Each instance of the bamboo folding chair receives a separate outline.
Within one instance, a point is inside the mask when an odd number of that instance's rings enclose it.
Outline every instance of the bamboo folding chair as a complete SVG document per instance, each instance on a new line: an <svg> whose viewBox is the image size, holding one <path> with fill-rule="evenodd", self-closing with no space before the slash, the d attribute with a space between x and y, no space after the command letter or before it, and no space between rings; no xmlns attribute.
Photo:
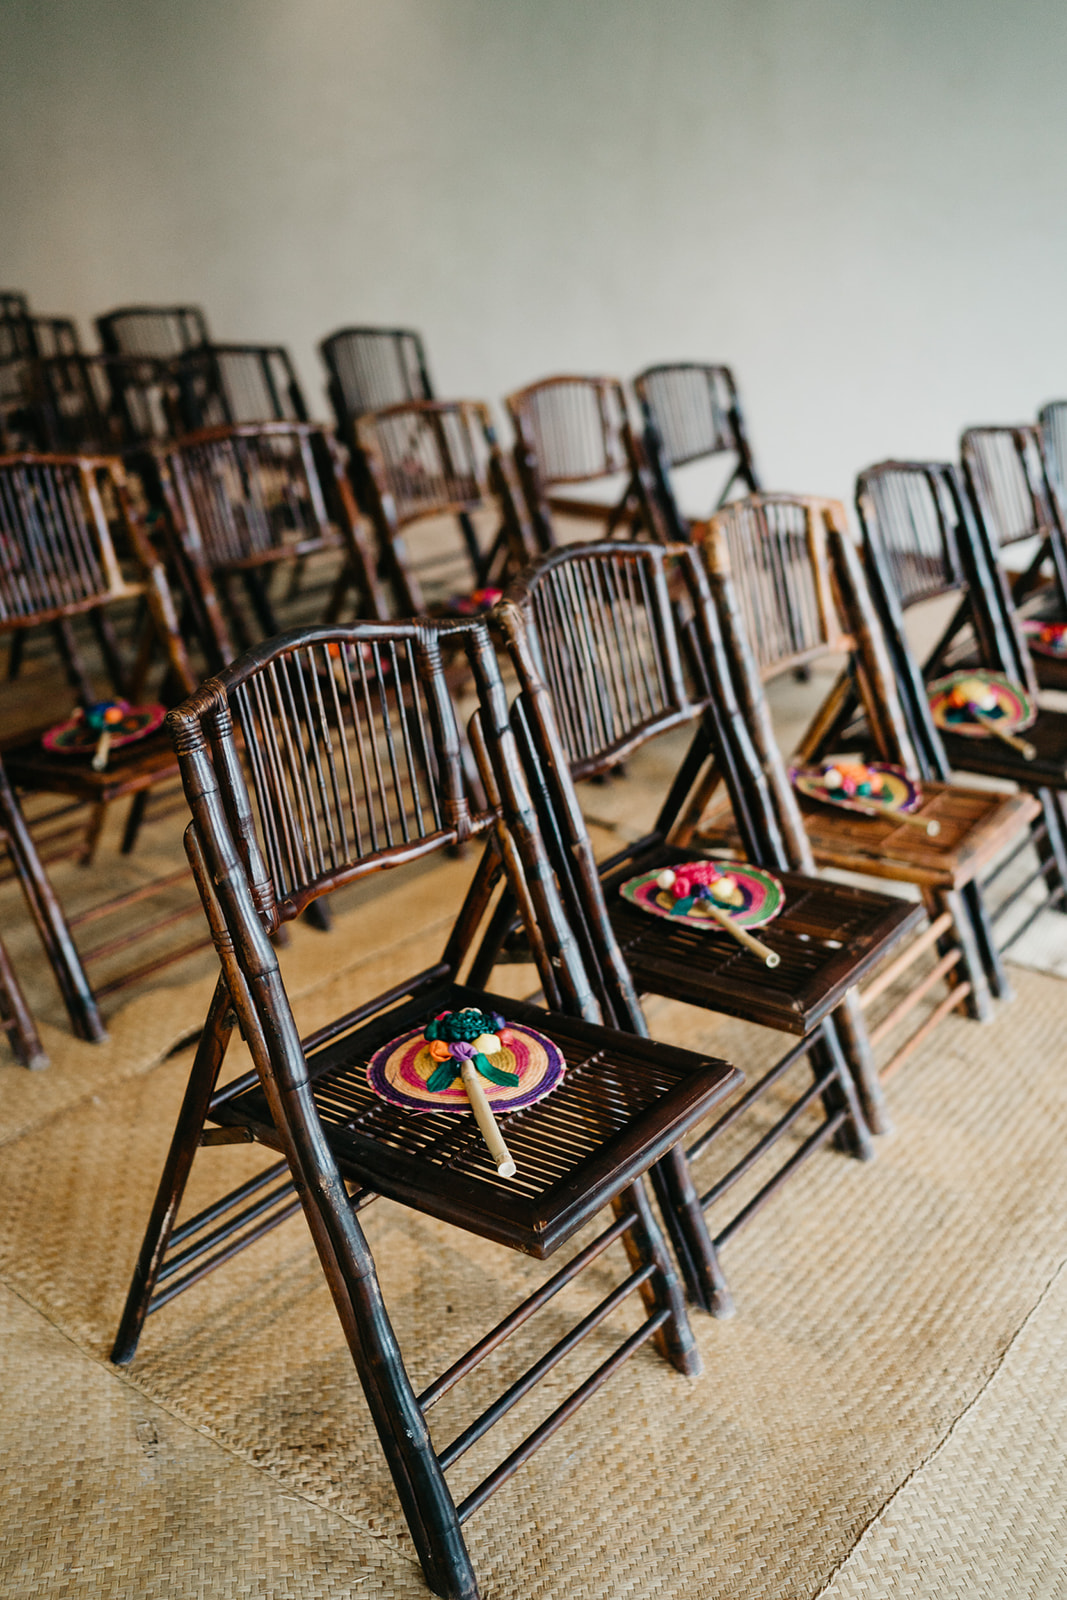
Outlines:
<svg viewBox="0 0 1067 1600"><path fill-rule="evenodd" d="M1010 600L1006 576L993 562L961 473L949 464L888 461L865 470L858 478L856 503L863 534L866 577L887 645L924 781L949 781L953 770L1014 783L1038 799L1042 812L1030 831L1040 862L1037 876L1018 885L990 911L994 930L1037 881L1043 878L1048 894L1008 936L998 931L997 946L1003 951L1016 941L1046 905L1064 909L1067 890L1067 831L1064 824L1063 793L1067 786L1067 715L1042 707L1025 737L1034 750L1031 758L995 739L975 739L937 729L929 709L926 685L953 664L949 646L962 647L979 666L1003 673L1037 699L1034 665ZM905 616L912 608L949 594L959 597L960 607L924 664L916 660L905 634ZM1021 845L983 880L986 891L1005 873L1023 849ZM849 707L840 705L836 729L828 724L826 738L831 741L847 720ZM966 632L961 638L960 609L964 611Z"/></svg>
<svg viewBox="0 0 1067 1600"><path fill-rule="evenodd" d="M510 590L497 615L521 685L514 718L555 867L590 970L597 972L604 1011L617 1025L647 1030L637 993L649 992L750 1021L793 1036L792 1048L692 1147L661 1199L692 1298L704 1309L727 1315L733 1304L719 1259L719 1251L806 1158L835 1135L854 1153L868 1157L872 1145L849 1065L856 1071L865 1110L883 1127L884 1107L853 990L920 921L919 906L816 878L807 859L793 860L791 846L804 832L797 821L787 835L781 820L794 804L786 781L769 784L732 694L700 557L691 547L604 542L556 550L539 559ZM727 776L746 858L779 874L785 890L785 909L759 933L778 964L772 968L750 950L700 928L652 917L623 898L619 888L630 877L676 865L694 854L671 843L671 831L710 758ZM673 728L693 727L693 739L650 832L598 865L572 783L601 776L647 741ZM806 1056L815 1080L702 1196L697 1197L689 1167ZM703 1216L822 1098L824 1118L743 1206L712 1235ZM505 906L487 935L483 956L489 962L508 933ZM689 617L683 630L675 612L683 604Z"/></svg>
<svg viewBox="0 0 1067 1600"><path fill-rule="evenodd" d="M553 518L558 514L601 522L608 537L620 531L629 536L642 532L662 542L667 532L652 478L639 441L631 427L623 386L613 378L562 375L545 379L510 394L505 402L515 433L514 458L533 533L535 554L549 550L560 542ZM585 498L581 490L596 483L610 485L611 501Z"/></svg>
<svg viewBox="0 0 1067 1600"><path fill-rule="evenodd" d="M714 509L719 509L739 487L741 494L758 494L762 487L749 441L734 377L728 366L673 362L644 369L632 382L644 418L644 453L656 485L670 538L685 542L690 536L690 518L682 511L675 479L680 469L725 457L728 470Z"/></svg>
<svg viewBox="0 0 1067 1600"><path fill-rule="evenodd" d="M961 437L961 459L993 565L1004 562L1009 547L1024 541L1035 547L1026 570L1009 575L1012 601L1023 620L1067 622L1067 519L1045 451L1045 431L1038 425L972 427ZM1035 653L1034 668L1039 685L1050 688L1067 688L1067 665L1061 660Z"/></svg>
<svg viewBox="0 0 1067 1600"><path fill-rule="evenodd" d="M165 701L191 690L194 681L161 564L128 500L124 470L117 460L90 457L25 455L0 459L0 634L14 641L31 628L50 631L66 671L72 697L84 708L109 697L138 703L148 692ZM39 735L70 706L50 703L39 730L21 735L3 751L7 776L17 791L63 797L58 809L32 819L41 856L46 863L71 855L91 865L109 805L126 798L131 802L121 848L127 853L134 847L151 791L175 784L178 765L163 730L111 752L102 770L94 770L88 760L45 748ZM146 929L129 926L128 910L188 880L184 868L68 917L71 929L121 914L123 931L81 955L86 969L144 941ZM100 1023L58 940L45 944L76 1028L84 1037L100 1037ZM93 988L97 999L201 948L199 943L170 951ZM196 911L193 905L167 913L167 924L176 923ZM14 859L29 898L26 860L15 850ZM5 815L0 824L11 837L16 823ZM157 665L161 675L157 687L151 681Z"/></svg>
<svg viewBox="0 0 1067 1600"><path fill-rule="evenodd" d="M1059 503L1061 515L1067 510L1067 400L1057 400L1046 403L1038 413L1038 424L1041 431L1042 450L1049 478Z"/></svg>
<svg viewBox="0 0 1067 1600"><path fill-rule="evenodd" d="M210 668L217 671L258 638L270 637L281 631L270 584L277 584L284 566L290 567L289 600L296 602L294 583L309 558L336 555L341 558L340 573L329 577L324 590L301 588L301 610L317 607L317 621L338 605L340 592L354 586L364 613L381 618L387 614L386 602L345 471L332 436L321 425L291 422L264 422L210 428L183 438L157 455L174 563ZM246 604L239 603L237 582L243 588Z"/></svg>
<svg viewBox="0 0 1067 1600"><path fill-rule="evenodd" d="M475 1600L478 1590L460 1526L625 1359L651 1338L682 1373L699 1365L678 1284L640 1179L738 1079L732 1067L580 1020L597 1009L554 887L511 740L502 681L484 620L303 629L259 647L205 686L170 718L193 818L185 838L222 967L113 1354L119 1364L132 1359L145 1317L302 1205L428 1584L439 1596ZM487 844L486 856L439 960L301 1040L269 934L330 890L471 839ZM550 1257L608 1204L615 1217L537 1291L416 1395L391 1325L358 1212L379 1194L540 1260ZM545 1030L565 1055L568 1070L552 1094L502 1120L518 1171L502 1178L471 1117L409 1112L378 1098L367 1081L367 1062L382 1044L446 1010L477 1006ZM631 1268L597 1306L443 1449L429 1437L430 1407L531 1317L616 1240L624 1244ZM634 1290L646 1304L641 1324L496 1468L457 1505L444 1471ZM458 982L465 953L487 906L486 889L501 871L515 890L552 1011L503 1000ZM259 1176L175 1228L186 1179L198 1148L246 1139L261 1143L280 1157ZM460 765L460 730L444 676L443 657L465 648L481 702L478 746L502 807L471 809ZM240 1025L254 1070L217 1087L231 1031Z"/></svg>
<svg viewBox="0 0 1067 1600"><path fill-rule="evenodd" d="M897 765L915 782L922 776L888 653L840 503L815 497L763 495L733 502L695 533L707 563L718 617L740 707L762 761L777 747L764 685L800 667L831 656L844 657L843 685L853 685L860 698L877 759ZM911 884L919 891L930 922L893 966L897 981L912 969L911 986L870 1033L872 1047L891 1034L943 978L949 991L879 1070L884 1082L953 1008L984 1021L991 1015L990 992L1007 999L1011 992L991 935L979 879L1040 812L1036 799L927 781L913 824L891 817L865 816L800 799L800 813L808 844L819 866ZM699 821L699 837L705 845L731 839L729 804ZM828 710L821 707L794 757L801 762L821 746ZM882 971L860 996L866 1010L888 986ZM934 944L939 958L927 973L912 966Z"/></svg>
<svg viewBox="0 0 1067 1600"><path fill-rule="evenodd" d="M382 558L396 594L398 615L426 615L455 601L465 603L472 590L499 587L509 565L521 567L529 557L530 535L509 464L500 451L488 407L478 402L414 400L362 415L355 424L355 446L362 458L361 474L367 486L367 506L377 533ZM460 550L444 546L438 520L443 518L456 518L462 538ZM473 519L489 518L488 541L484 550ZM431 547L416 557L410 549L412 537Z"/></svg>

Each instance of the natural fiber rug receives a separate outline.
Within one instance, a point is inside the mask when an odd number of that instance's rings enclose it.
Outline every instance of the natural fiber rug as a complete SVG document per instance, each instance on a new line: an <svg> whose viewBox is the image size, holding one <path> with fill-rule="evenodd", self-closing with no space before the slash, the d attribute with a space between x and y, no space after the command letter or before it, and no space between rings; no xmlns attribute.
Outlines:
<svg viewBox="0 0 1067 1600"><path fill-rule="evenodd" d="M1067 1254L1067 1083L1049 1041L1061 1033L1067 994L1061 981L1019 971L1017 1001L986 1028L953 1017L892 1083L896 1131L869 1166L823 1153L739 1237L725 1257L740 1309L730 1324L695 1319L706 1373L687 1383L646 1350L467 1525L476 1566L491 1600L699 1596L701 1600L796 1600L816 1593L870 1523L983 1389ZM128 1378L97 1364L105 1360L188 1065L188 1051L100 1087L0 1149L4 1217L0 1277L82 1351L75 1381L44 1353L27 1407L4 1418L18 1446L51 1392L70 1436L97 1440L81 1500L77 1472L62 1477L62 1432L44 1450L50 1552L44 1566L31 1559L36 1524L3 1493L7 1570L29 1574L4 1594L39 1595L419 1594L422 1583L303 1222L297 1218L152 1320ZM544 1268L381 1201L364 1214L391 1313L417 1386L542 1278ZM162 1411L176 1464L147 1494L118 1489L98 1446L101 1426L114 1436L117 1460L139 1461L129 1430ZM549 1308L516 1352L501 1352L467 1399L461 1390L432 1415L441 1441L561 1333L562 1322ZM656 1032L751 1065L768 1051L768 1035L663 1004L653 1009ZM297 1011L308 1026L347 994L386 982L400 949L313 983ZM557 1401L573 1372L565 1367L454 1478L460 1492ZM200 1154L190 1207L263 1157L223 1146ZM82 1535L73 1564L55 1528L77 1518ZM584 1306L611 1271L607 1260L589 1287L569 1296L568 1311ZM32 1439L25 1439L21 1477L38 1482ZM580 1355L582 1371L602 1357L596 1339ZM255 1536L258 1527L277 1554L278 1576Z"/></svg>
<svg viewBox="0 0 1067 1600"><path fill-rule="evenodd" d="M823 1600L938 1600L966 1596L971 1600L1052 1599L1067 1594L1067 1532L1062 1511L1067 1495L1067 1384L1067 1270L1061 1270L1016 1337L999 1369L942 1443L899 1490L819 1597Z"/></svg>

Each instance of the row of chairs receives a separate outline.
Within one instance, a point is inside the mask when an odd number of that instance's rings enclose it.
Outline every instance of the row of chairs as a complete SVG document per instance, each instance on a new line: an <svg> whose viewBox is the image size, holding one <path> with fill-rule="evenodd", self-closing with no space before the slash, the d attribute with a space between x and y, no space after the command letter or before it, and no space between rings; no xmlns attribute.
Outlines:
<svg viewBox="0 0 1067 1600"><path fill-rule="evenodd" d="M921 815L943 823L926 861L949 915L929 924L928 945L956 941L933 967L934 982L960 968L950 1000L978 1014L988 984L1004 982L994 943L970 937L963 898L1039 811L1029 796L972 791L928 777L901 671L907 642L883 624L839 505L810 499L760 495L727 506L686 545L614 540L552 548L513 583L494 617L516 677L510 705L484 618L309 629L269 642L227 669L171 717L193 819L188 846L223 966L112 1357L131 1361L146 1318L303 1204L429 1586L443 1596L478 1594L461 1525L639 1344L670 1329L667 1352L681 1371L692 1361L681 1304L670 1300L671 1268L635 1175L649 1172L691 1303L721 1314L731 1306L720 1251L813 1152L835 1138L860 1157L871 1153L866 1108L880 1103L854 1047L859 1034L847 998L872 970L899 976L895 953L922 916L917 906L814 876L812 843L851 850L861 871L888 870L908 839L891 823L803 816L768 728L760 663L807 664L828 646L846 652L864 726L849 731L924 780ZM440 961L301 1040L268 933L337 885L481 834L489 840ZM544 1260L611 1198L617 1221L417 1394L383 1303L360 1212L378 1193ZM375 1098L365 1072L376 1049L444 1008L467 1004L507 1012L550 1033L569 1058L567 1102L551 1097L505 1121L521 1174L501 1179L470 1125L438 1115L414 1119ZM749 953L677 925L652 923L618 895L622 880L682 861L689 845L680 818L705 826L710 765L729 795L731 816L747 859L776 870L786 888L786 911L763 932L781 962L768 972ZM621 1236L633 1270L519 1379L444 1445L431 1438L431 1407ZM643 1273L649 1314L502 1463L460 1497L444 1475L636 1286ZM681 727L692 736L652 830L606 862L596 860L574 784L610 773L648 740ZM763 1023L796 1041L772 1068L743 1089L726 1066L649 1044L640 997L658 993ZM183 1190L198 1150L245 1136L283 1159L176 1227ZM459 646L469 659L478 705L469 729L486 800L472 808L459 761L462 733L443 662ZM536 964L549 1011L502 1002L486 986L517 937ZM256 1069L220 1089L226 1044L239 1021ZM881 571L873 520L864 519L870 577ZM786 1096L788 1073L804 1059L811 1079ZM769 1108L738 1146L738 1130L759 1104ZM778 1149L779 1165L755 1188L752 1175ZM827 731L824 711L806 742L814 750ZM710 1113L715 1119L687 1148L682 1142ZM611 1151L632 1159L607 1177ZM776 629L789 649L763 646Z"/></svg>

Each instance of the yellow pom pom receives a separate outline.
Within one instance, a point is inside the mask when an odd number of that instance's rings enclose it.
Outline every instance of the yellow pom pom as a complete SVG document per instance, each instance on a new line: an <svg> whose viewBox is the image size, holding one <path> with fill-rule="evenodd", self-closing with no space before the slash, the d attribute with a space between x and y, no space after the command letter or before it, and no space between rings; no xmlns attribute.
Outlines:
<svg viewBox="0 0 1067 1600"><path fill-rule="evenodd" d="M482 1033L472 1043L475 1050L486 1056L498 1053L501 1048L501 1042L497 1035L489 1033Z"/></svg>

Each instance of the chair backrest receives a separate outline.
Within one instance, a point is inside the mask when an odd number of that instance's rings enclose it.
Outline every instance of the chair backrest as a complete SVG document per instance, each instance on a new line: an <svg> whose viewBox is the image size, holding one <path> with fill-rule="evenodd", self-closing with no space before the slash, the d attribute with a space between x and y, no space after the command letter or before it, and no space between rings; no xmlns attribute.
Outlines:
<svg viewBox="0 0 1067 1600"><path fill-rule="evenodd" d="M382 869L397 867L493 832L501 863L525 909L536 959L552 999L595 1019L596 1007L585 974L580 970L521 773L500 670L485 621L474 618L303 629L267 641L207 683L168 719L198 835L221 900L244 883L262 933L293 917L320 896ZM491 802L472 801L464 777L461 726L448 686L445 662L465 652L479 701L479 745L488 760L482 773ZM457 964L478 929L477 921L451 938L443 960ZM234 931L239 963L243 944L258 932L246 922Z"/></svg>
<svg viewBox="0 0 1067 1600"><path fill-rule="evenodd" d="M333 549L343 550L371 615L386 615L375 566L335 442L323 426L305 423L267 422L203 429L162 450L158 457L171 528L204 612L199 621L209 629L205 643L217 663L232 660L236 653L221 615L214 580L220 574L257 569Z"/></svg>
<svg viewBox="0 0 1067 1600"><path fill-rule="evenodd" d="M174 363L174 372L179 391L183 427L188 432L219 425L267 421L307 421L307 408L289 353L283 346L212 344L184 352Z"/></svg>
<svg viewBox="0 0 1067 1600"><path fill-rule="evenodd" d="M404 531L423 521L490 511L504 524L511 549L517 547L520 567L529 553L529 541L508 467L501 454L488 408L480 402L413 400L361 416L355 426L355 447L361 455L368 507L398 590L398 602L404 614L419 615L427 610L427 591L450 584L452 589L471 588L470 551L445 548L438 529L434 528L436 551L431 558L417 563L409 556Z"/></svg>
<svg viewBox="0 0 1067 1600"><path fill-rule="evenodd" d="M748 438L734 377L728 366L692 363L674 363L645 368L632 382L643 415L645 453L664 500L674 537L685 538L688 533L687 520L680 508L671 475L676 468L722 456L733 457L733 466L721 489L716 509L724 503L736 486L749 495L762 489Z"/></svg>
<svg viewBox="0 0 1067 1600"><path fill-rule="evenodd" d="M139 306L119 308L95 319L103 350L109 354L154 357L169 360L210 341L204 312L197 306L177 306L171 307Z"/></svg>
<svg viewBox="0 0 1067 1600"><path fill-rule="evenodd" d="M809 496L755 495L723 506L707 524L694 525L694 536L702 545L712 576L729 574L749 646L764 682L825 655L848 653L853 643L843 626L834 602L828 550L829 529L848 525L840 502Z"/></svg>
<svg viewBox="0 0 1067 1600"><path fill-rule="evenodd" d="M186 693L194 683L161 563L129 501L124 470L118 460L90 457L21 455L0 458L0 632L35 626L96 612L114 603L145 596L166 666ZM135 569L132 578L123 571L112 531L114 520ZM143 659L134 671L140 680L149 663ZM133 679L135 693L143 685Z"/></svg>
<svg viewBox="0 0 1067 1600"><path fill-rule="evenodd" d="M0 362L18 357L47 358L52 356L77 354L81 347L76 325L70 318L4 314L0 318Z"/></svg>
<svg viewBox="0 0 1067 1600"><path fill-rule="evenodd" d="M329 393L342 437L350 437L355 421L366 412L379 411L408 400L432 399L433 393L421 336L414 330L356 326L340 329L324 339L318 347L329 374Z"/></svg>
<svg viewBox="0 0 1067 1600"><path fill-rule="evenodd" d="M1042 429L1036 423L968 429L961 438L961 459L993 561L1009 545L1024 540L1037 540L1037 549L1024 572L1012 584L1018 602L1041 583L1041 571L1046 561L1051 561L1061 609L1067 608L1067 521L1045 458Z"/></svg>
<svg viewBox="0 0 1067 1600"><path fill-rule="evenodd" d="M0 291L0 318L19 317L28 317L30 313L28 298L22 291Z"/></svg>
<svg viewBox="0 0 1067 1600"><path fill-rule="evenodd" d="M903 613L914 604L955 592L965 602L982 664L1037 688L1031 657L1016 620L1003 575L983 533L967 485L959 471L950 464L886 461L863 471L857 478L856 504L862 531L867 575L876 604L889 630L903 632ZM932 670L941 665L947 640L959 630L955 622L928 659Z"/></svg>
<svg viewBox="0 0 1067 1600"><path fill-rule="evenodd" d="M631 428L623 385L615 378L562 375L539 381L509 395L505 401L515 434L514 461L539 549L548 550L557 542L549 503L552 491L562 485L577 486L627 476L626 494L635 496L643 525L659 540L667 537L659 505L640 445Z"/></svg>
<svg viewBox="0 0 1067 1600"><path fill-rule="evenodd" d="M1067 508L1067 399L1046 403L1039 412L1038 421L1041 431L1044 457L1052 486L1058 497L1061 513Z"/></svg>
<svg viewBox="0 0 1067 1600"><path fill-rule="evenodd" d="M916 773L916 757L888 650L860 567L846 570L844 590L832 559L832 545L851 552L846 513L840 502L812 496L757 495L724 506L707 524L694 524L694 536L703 550L722 633L741 708L763 753L776 741L761 684L829 654L846 657L845 681L856 680L879 755Z"/></svg>
<svg viewBox="0 0 1067 1600"><path fill-rule="evenodd" d="M551 770L565 767L575 781L603 774L647 741L675 727L694 725L692 752L664 804L656 830L669 831L708 756L715 761L728 786L742 838L752 858L783 867L797 863L793 847L807 854L803 831L779 755L769 755L769 767L761 763L738 704L701 557L692 547L612 541L568 546L540 557L509 590L497 614L515 663L521 687L534 711L547 697L556 729L544 732Z"/></svg>

